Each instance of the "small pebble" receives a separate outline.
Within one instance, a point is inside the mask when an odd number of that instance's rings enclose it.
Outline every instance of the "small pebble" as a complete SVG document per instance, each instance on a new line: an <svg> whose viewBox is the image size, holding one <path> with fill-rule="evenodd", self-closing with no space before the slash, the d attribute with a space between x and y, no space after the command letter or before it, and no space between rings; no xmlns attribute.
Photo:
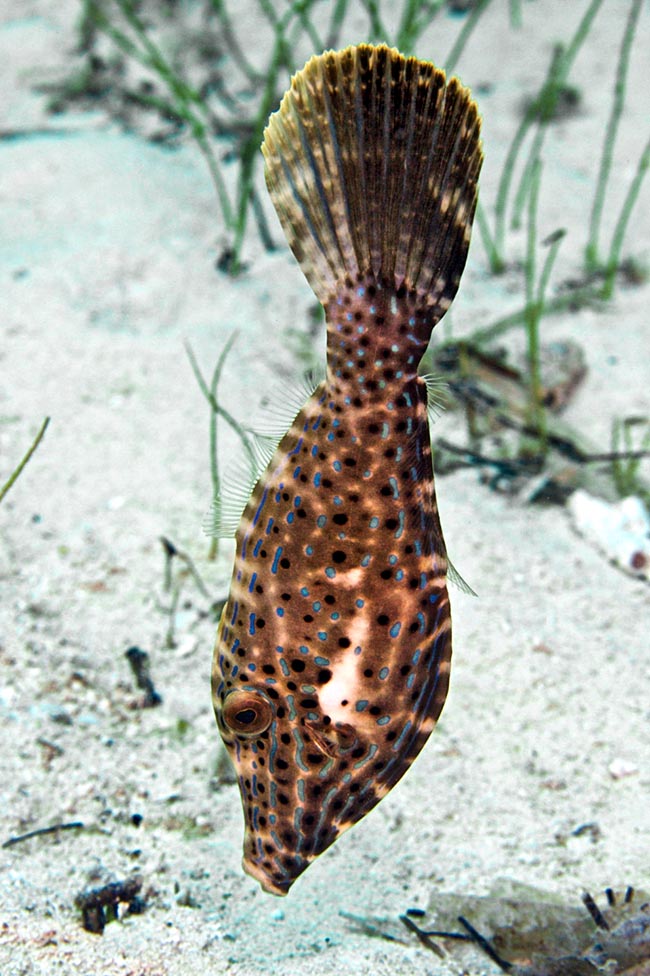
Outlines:
<svg viewBox="0 0 650 976"><path fill-rule="evenodd" d="M611 776L614 780L618 780L630 776L637 774L639 771L638 766L630 761L619 757L613 760L609 765L608 770Z"/></svg>

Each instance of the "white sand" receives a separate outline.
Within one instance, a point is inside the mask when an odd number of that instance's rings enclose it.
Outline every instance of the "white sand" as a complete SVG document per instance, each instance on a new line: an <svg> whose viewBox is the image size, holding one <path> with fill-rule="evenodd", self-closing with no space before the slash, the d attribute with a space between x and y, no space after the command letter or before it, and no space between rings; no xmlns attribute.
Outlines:
<svg viewBox="0 0 650 976"><path fill-rule="evenodd" d="M650 735L649 590L613 568L571 531L564 510L535 508L488 491L471 471L437 480L444 527L452 558L480 598L453 593L455 654L450 697L439 726L413 769L375 811L314 864L283 901L267 896L240 870L241 818L237 786L213 787L218 744L208 690L214 624L201 613L208 603L189 581L184 587L173 649L166 649L161 533L191 554L216 598L226 593L230 548L210 564L200 522L210 499L206 409L181 346L187 336L208 373L231 330L240 329L222 392L230 411L243 418L278 371L289 380L301 367L288 348L287 329L306 330L312 297L289 253L265 255L250 234L247 274L234 281L213 270L221 239L213 192L201 159L191 146L172 153L123 134L102 115L47 117L29 87L38 71L65 63L77 9L74 0L10 0L0 16L2 128L25 131L26 138L0 141L2 336L0 343L0 480L4 480L47 414L53 417L44 442L0 510L0 840L55 822L82 820L87 829L0 849L0 974L60 973L151 976L191 973L373 976L494 971L486 959L453 946L444 964L404 932L404 945L355 933L340 911L395 918L409 906L426 906L435 891L482 894L499 875L540 886L575 902L584 886L597 893L607 884L650 885ZM553 127L546 146L539 236L567 227L555 281L579 275L592 193L626 3L607 3L572 75L584 95L580 115ZM524 93L537 89L555 41L567 37L584 5L551 0L524 3L524 31L510 31L504 0L491 7L459 66L463 79L474 87L485 119L484 201L490 202ZM606 449L613 416L650 415L650 288L621 286L609 308L548 319L545 337L573 337L585 347L590 372L566 418ZM650 9L642 12L604 226L606 240L647 136ZM464 333L523 303L521 271L491 277L477 235L453 316L454 332ZM85 885L137 873L150 893L146 913L108 926L103 938L83 931L73 900ZM123 652L134 643L149 651L162 707L142 711ZM650 184L645 186L628 236L627 251L650 263ZM459 24L446 20L417 47L422 56L443 57ZM452 415L441 422L447 435L463 442L462 422ZM636 771L614 780L609 767L620 759ZM62 127L59 135L26 137L34 127ZM515 255L522 252L522 232L509 239ZM599 829L574 834L586 822Z"/></svg>

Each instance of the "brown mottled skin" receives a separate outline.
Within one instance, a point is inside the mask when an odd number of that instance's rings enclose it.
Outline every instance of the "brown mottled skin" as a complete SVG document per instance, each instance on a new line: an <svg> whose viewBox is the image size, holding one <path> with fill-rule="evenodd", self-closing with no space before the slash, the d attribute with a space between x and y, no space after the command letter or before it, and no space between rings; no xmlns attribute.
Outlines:
<svg viewBox="0 0 650 976"><path fill-rule="evenodd" d="M348 259L338 283L321 288L327 319L327 376L300 411L252 493L236 536L236 554L230 596L223 613L214 654L213 695L218 726L238 773L246 824L244 867L269 892L285 895L296 877L346 829L358 821L388 792L418 754L438 718L447 694L451 653L451 622L446 584L447 562L435 499L425 383L416 372L434 325L452 301L464 263L475 196L475 177L461 193L438 185L442 211L449 211L449 234L456 243L443 260L421 246L416 271L407 263L405 241L395 234L392 270L360 270ZM332 224L324 221L315 259L294 202L280 181L274 188L272 162L269 183L273 197L297 236L291 242L309 276L323 253L332 268L337 257L326 237ZM413 66L388 49L360 48L341 54L351 78L375 64L396 74L399 66ZM334 71L331 54L312 61L306 84L317 86ZM321 189L331 213L342 206L334 184ZM418 276L432 278L426 290L409 286ZM395 274L401 246L406 274ZM310 231L318 237L317 215L310 218ZM439 72L432 76L440 91Z"/></svg>

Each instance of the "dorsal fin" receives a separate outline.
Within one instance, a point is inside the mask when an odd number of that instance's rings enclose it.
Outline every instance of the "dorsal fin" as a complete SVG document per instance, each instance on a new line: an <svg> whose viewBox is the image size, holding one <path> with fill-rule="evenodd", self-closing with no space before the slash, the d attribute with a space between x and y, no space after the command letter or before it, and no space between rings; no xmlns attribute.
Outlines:
<svg viewBox="0 0 650 976"><path fill-rule="evenodd" d="M268 393L264 395L251 424L251 430L256 434L266 437L274 438L279 442L291 425L296 416L320 383L325 377L325 370L324 366L307 371L296 380L279 380L272 385Z"/></svg>
<svg viewBox="0 0 650 976"><path fill-rule="evenodd" d="M267 185L291 247L318 299L325 305L343 281L370 274L416 293L421 302L437 310L439 319L454 297L465 262L476 201L478 175L482 161L479 112L469 93L455 77L447 83L444 72L429 63L406 57L385 46L362 45L313 57L293 79L278 111L271 116L263 140Z"/></svg>
<svg viewBox="0 0 650 976"><path fill-rule="evenodd" d="M235 455L226 467L221 483L221 489L204 519L204 529L208 535L218 538L232 538L236 533L243 512L259 478L270 462L278 445L307 400L313 394L325 372L312 371L304 374L290 387L286 381L278 382L263 398L253 418L252 425L243 427L250 436L253 453L253 460L243 453Z"/></svg>
<svg viewBox="0 0 650 976"><path fill-rule="evenodd" d="M425 382L427 391L427 410L429 418L431 422L438 418L445 408L445 394L447 394L449 389L447 381L437 374L428 373L426 374L421 374L420 378Z"/></svg>

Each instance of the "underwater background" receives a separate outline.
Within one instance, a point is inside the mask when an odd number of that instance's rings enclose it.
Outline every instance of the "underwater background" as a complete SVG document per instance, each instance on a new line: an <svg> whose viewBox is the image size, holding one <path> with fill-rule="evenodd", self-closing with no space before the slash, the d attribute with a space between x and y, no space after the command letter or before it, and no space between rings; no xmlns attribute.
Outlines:
<svg viewBox="0 0 650 976"><path fill-rule="evenodd" d="M102 972L108 974L414 974L499 971L475 944L437 936L443 959L399 919L407 910L419 928L458 932L463 914L513 962L588 951L596 931L579 898L583 890L650 888L648 823L650 731L649 593L650 233L648 56L650 7L639 0L500 0L465 2L274 0L167 2L116 0L7 0L0 14L0 273L2 277L0 384L0 973ZM264 126L296 71L314 52L364 41L387 42L458 74L480 106L485 160L469 259L454 307L435 330L426 370L441 377L441 411L432 428L436 489L449 556L465 584L451 589L455 650L448 703L423 753L381 804L314 862L283 901L266 894L241 869L242 816L239 793L218 739L210 697L210 660L219 611L227 595L234 543L204 533L205 512L234 469L246 480L252 416L274 420L301 399L302 375L324 363L325 329L321 312L286 243L264 186L260 146Z"/></svg>

